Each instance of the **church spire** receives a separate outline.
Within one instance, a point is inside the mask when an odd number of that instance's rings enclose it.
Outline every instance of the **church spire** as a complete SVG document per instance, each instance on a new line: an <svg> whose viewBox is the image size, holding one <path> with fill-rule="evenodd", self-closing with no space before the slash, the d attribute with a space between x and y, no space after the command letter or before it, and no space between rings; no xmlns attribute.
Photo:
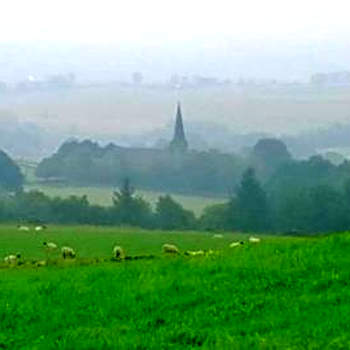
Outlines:
<svg viewBox="0 0 350 350"><path fill-rule="evenodd" d="M171 142L169 147L171 151L179 152L183 152L187 151L188 145L185 135L183 124L180 101L177 104L176 120L173 139Z"/></svg>

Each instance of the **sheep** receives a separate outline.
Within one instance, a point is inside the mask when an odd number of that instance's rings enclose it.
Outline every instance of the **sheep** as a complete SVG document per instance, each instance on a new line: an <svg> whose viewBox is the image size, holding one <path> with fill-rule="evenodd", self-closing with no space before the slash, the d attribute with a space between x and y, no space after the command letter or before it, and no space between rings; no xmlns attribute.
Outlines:
<svg viewBox="0 0 350 350"><path fill-rule="evenodd" d="M16 263L19 258L20 260L21 255L22 254L18 253L15 255L12 254L4 258L4 262L8 264L14 264Z"/></svg>
<svg viewBox="0 0 350 350"><path fill-rule="evenodd" d="M30 228L27 226L21 225L17 225L18 230L21 231L30 231Z"/></svg>
<svg viewBox="0 0 350 350"><path fill-rule="evenodd" d="M46 225L39 225L35 227L35 231L41 231L45 229L46 229Z"/></svg>
<svg viewBox="0 0 350 350"><path fill-rule="evenodd" d="M57 244L56 244L52 242L43 242L43 245L46 247L47 251L54 251L58 248Z"/></svg>
<svg viewBox="0 0 350 350"><path fill-rule="evenodd" d="M214 256L217 256L221 254L221 251L219 250L215 250L209 249L209 250L205 252L206 257L212 256L216 255Z"/></svg>
<svg viewBox="0 0 350 350"><path fill-rule="evenodd" d="M244 244L244 242L242 241L238 242L233 242L228 246L231 248L233 248Z"/></svg>
<svg viewBox="0 0 350 350"><path fill-rule="evenodd" d="M225 237L221 234L215 234L214 233L213 238L222 238Z"/></svg>
<svg viewBox="0 0 350 350"><path fill-rule="evenodd" d="M74 258L76 257L76 253L73 248L67 246L63 246L61 249L62 255L64 259L69 258Z"/></svg>
<svg viewBox="0 0 350 350"><path fill-rule="evenodd" d="M39 262L38 260L35 264L36 267L43 267L47 265L47 262L44 260L40 260Z"/></svg>
<svg viewBox="0 0 350 350"><path fill-rule="evenodd" d="M122 247L120 246L114 246L113 250L113 254L114 258L122 260L123 259L125 259L125 253Z"/></svg>
<svg viewBox="0 0 350 350"><path fill-rule="evenodd" d="M249 242L254 243L258 243L262 240L259 238L255 237L251 236L250 238L249 236Z"/></svg>
<svg viewBox="0 0 350 350"><path fill-rule="evenodd" d="M180 253L178 247L176 245L170 244L163 244L162 249L163 253L175 254L179 254Z"/></svg>
<svg viewBox="0 0 350 350"><path fill-rule="evenodd" d="M202 250L194 251L187 250L189 251L187 251L183 254L190 256L204 256L205 254L206 253Z"/></svg>

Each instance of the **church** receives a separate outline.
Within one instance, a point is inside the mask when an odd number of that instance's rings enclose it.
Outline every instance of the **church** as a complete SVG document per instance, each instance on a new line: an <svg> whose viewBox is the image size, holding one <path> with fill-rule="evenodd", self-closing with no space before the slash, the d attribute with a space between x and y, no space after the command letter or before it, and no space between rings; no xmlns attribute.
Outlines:
<svg viewBox="0 0 350 350"><path fill-rule="evenodd" d="M217 153L189 151L189 147L185 132L182 112L180 102L176 107L176 112L173 136L166 147L162 149L150 148L134 148L122 147L111 143L104 147L90 140L85 140L81 142L75 140L64 143L55 154L41 161L36 170L36 176L44 182L59 179L63 183L77 185L119 186L125 178L129 178L133 185L140 188L165 192L202 193L226 193L233 180L238 178L241 172L238 161L234 156Z"/></svg>
<svg viewBox="0 0 350 350"><path fill-rule="evenodd" d="M131 148L115 146L114 150L118 155L123 164L134 169L148 169L152 167L156 164L165 163L172 157L177 160L181 159L181 156L185 155L188 150L188 143L186 139L180 102L178 102L176 109L176 117L173 137L166 149L146 148Z"/></svg>
<svg viewBox="0 0 350 350"><path fill-rule="evenodd" d="M179 101L177 105L176 120L175 125L174 136L172 140L169 145L169 147L170 151L183 153L187 151L188 147L188 143L186 139L183 124L181 108L180 102Z"/></svg>
<svg viewBox="0 0 350 350"><path fill-rule="evenodd" d="M75 141L65 142L56 153L42 161L37 168L36 172L37 176L43 179L60 178L66 181L83 181L84 177L90 177L92 182L103 183L115 181L116 178L130 177L145 180L149 177L154 177L154 174L164 170L167 171L173 167L177 168L188 155L188 143L186 139L183 122L181 106L178 101L176 109L176 117L173 137L167 148L163 149L149 148L134 148L122 147L111 143L105 147L101 147L98 143L87 140L81 142ZM91 169L91 171L86 171L86 169Z"/></svg>

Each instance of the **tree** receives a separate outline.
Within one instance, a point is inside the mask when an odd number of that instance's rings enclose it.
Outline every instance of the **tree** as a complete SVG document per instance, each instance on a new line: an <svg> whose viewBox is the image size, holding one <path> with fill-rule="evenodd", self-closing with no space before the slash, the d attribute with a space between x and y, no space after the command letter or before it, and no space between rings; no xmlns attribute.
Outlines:
<svg viewBox="0 0 350 350"><path fill-rule="evenodd" d="M277 139L269 138L265 138L267 139L262 139L258 141L254 147L253 151L254 155L265 162L274 166L278 165L282 163L291 159L291 155L286 146L283 142Z"/></svg>
<svg viewBox="0 0 350 350"><path fill-rule="evenodd" d="M310 197L307 189L292 189L291 191L287 190L278 193L278 197L273 202L273 209L275 215L274 220L274 227L277 231L286 233L293 232L306 232L310 230L310 222L311 208Z"/></svg>
<svg viewBox="0 0 350 350"><path fill-rule="evenodd" d="M0 189L7 191L17 191L22 189L24 179L19 167L14 162L4 151L0 151Z"/></svg>
<svg viewBox="0 0 350 350"><path fill-rule="evenodd" d="M156 206L156 219L157 225L162 229L172 230L175 229L189 229L195 227L195 217L193 212L184 209L180 204L173 200L171 196L166 195L159 197Z"/></svg>
<svg viewBox="0 0 350 350"><path fill-rule="evenodd" d="M238 212L237 221L237 227L244 231L262 231L267 229L269 225L268 218L268 206L266 193L264 192L256 178L254 168L249 168L242 174L242 179L237 191L237 208Z"/></svg>
<svg viewBox="0 0 350 350"><path fill-rule="evenodd" d="M329 185L320 185L309 190L310 200L310 229L314 232L344 231L347 227L347 218L346 207L344 201L344 197L337 191Z"/></svg>
<svg viewBox="0 0 350 350"><path fill-rule="evenodd" d="M285 144L281 141L277 139L269 138L265 138L267 139L262 139L257 142L253 149L251 162L256 169L259 177L265 180L276 170L283 164L289 162L292 158Z"/></svg>
<svg viewBox="0 0 350 350"><path fill-rule="evenodd" d="M222 204L217 204L208 206L204 209L199 221L200 228L206 230L225 230L231 228L229 217L230 209L230 205L226 203Z"/></svg>
<svg viewBox="0 0 350 350"><path fill-rule="evenodd" d="M89 204L86 194L80 197L78 196L72 195L67 198L54 198L52 201L52 207L55 214L55 220L61 223L74 223L85 224L92 223L95 218L89 217Z"/></svg>
<svg viewBox="0 0 350 350"><path fill-rule="evenodd" d="M115 223L137 226L149 226L151 222L151 211L150 206L143 198L139 196L135 196L134 189L130 184L128 177L123 182L121 188L117 191L113 192L113 205L112 212L114 216Z"/></svg>

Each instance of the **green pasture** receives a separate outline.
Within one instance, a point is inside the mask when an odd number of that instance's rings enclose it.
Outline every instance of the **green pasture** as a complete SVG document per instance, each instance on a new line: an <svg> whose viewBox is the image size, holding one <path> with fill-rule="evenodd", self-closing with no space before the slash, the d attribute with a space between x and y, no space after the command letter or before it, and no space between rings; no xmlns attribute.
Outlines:
<svg viewBox="0 0 350 350"><path fill-rule="evenodd" d="M79 187L59 185L30 184L25 186L25 190L39 190L52 197L68 197L71 195L76 195L81 196L86 195L91 203L105 206L112 205L112 194L115 188L109 187ZM172 194L172 197L182 205L186 209L194 211L196 215L200 215L205 207L211 205L226 202L225 198L208 197ZM144 199L148 201L154 206L159 196L166 194L161 192L141 190L136 190L137 194L141 195Z"/></svg>
<svg viewBox="0 0 350 350"><path fill-rule="evenodd" d="M42 242L54 242L60 246L68 245L74 248L80 258L97 258L95 257L107 258L111 257L113 246L117 244L123 247L128 255L147 255L151 254L158 255L161 253L161 246L165 243L169 243L176 244L181 250L212 249L226 249L231 241L238 239L246 236L242 234L226 233L223 238L213 238L213 233L208 233L190 232L182 233L167 231L151 231L135 228L99 227L91 226L49 226L46 230L38 232L34 231L34 226L30 226L30 232L19 231L15 225L12 226L0 226L0 257L19 252L21 253L24 259L42 259L46 257L46 251L43 246ZM49 255L54 258L60 257L59 253Z"/></svg>
<svg viewBox="0 0 350 350"><path fill-rule="evenodd" d="M0 256L21 251L24 265L6 268L2 263L0 270L0 349L139 349L348 349L350 345L350 261L347 253L350 249L350 235L346 233L330 236L307 238L277 237L262 236L259 244L248 244L230 249L227 244L237 239L247 241L248 235L228 233L222 238L213 238L210 233L144 231L132 228L64 227L49 227L46 232L20 232L10 226L0 226ZM78 251L77 260L66 263L58 255L50 257L52 264L39 268L25 262L46 257L41 244L44 239L72 246ZM219 253L209 257L163 256L160 245L167 242L177 244L182 252L187 249L213 249ZM129 255L155 254L155 259L119 262L108 261L114 242L122 245ZM96 257L105 257L104 262L97 262Z"/></svg>

